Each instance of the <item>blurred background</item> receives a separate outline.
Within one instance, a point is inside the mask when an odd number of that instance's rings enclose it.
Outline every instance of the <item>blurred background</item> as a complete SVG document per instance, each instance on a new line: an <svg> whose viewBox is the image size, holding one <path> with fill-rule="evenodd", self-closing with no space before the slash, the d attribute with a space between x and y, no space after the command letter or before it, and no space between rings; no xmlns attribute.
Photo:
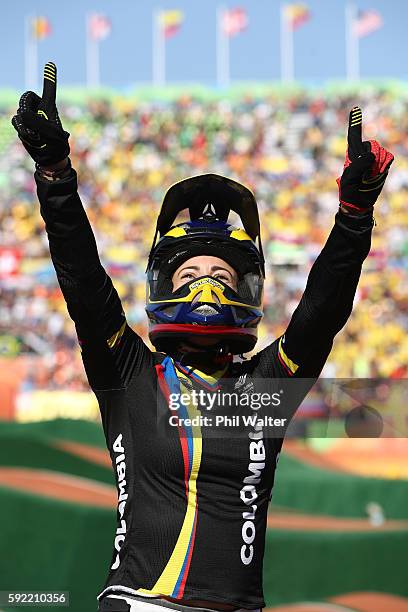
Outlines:
<svg viewBox="0 0 408 612"><path fill-rule="evenodd" d="M407 2L372 0L294 3L234 1L193 3L184 0L140 3L85 0L62 7L48 0L22 1L2 14L0 68L0 472L0 589L70 590L72 611L93 610L107 571L115 527L116 494L95 400L87 385L74 330L56 280L35 193L32 164L9 122L26 88L40 91L42 66L52 59L59 69L58 106L63 125L71 134L72 163L79 175L80 194L96 236L101 258L122 299L129 324L146 339L145 267L159 208L166 189L174 182L191 175L214 172L236 178L254 190L260 207L267 268L264 320L260 332L258 350L283 332L302 294L309 270L331 229L338 202L336 179L342 172L349 109L357 103L363 108L364 137L377 139L397 157L376 208L372 250L364 266L351 319L339 335L322 375L326 378L383 379L397 383L405 400L408 365L408 93L405 26L408 18ZM408 538L408 446L404 437L408 421L403 413L380 438L349 439L342 435L298 438L308 432L301 425L284 445L268 525L265 565L265 590L267 606L294 610L408 610L408 584L405 567ZM326 409L312 394L301 408L300 417L321 419ZM395 400L384 385L377 395L377 409Z"/></svg>

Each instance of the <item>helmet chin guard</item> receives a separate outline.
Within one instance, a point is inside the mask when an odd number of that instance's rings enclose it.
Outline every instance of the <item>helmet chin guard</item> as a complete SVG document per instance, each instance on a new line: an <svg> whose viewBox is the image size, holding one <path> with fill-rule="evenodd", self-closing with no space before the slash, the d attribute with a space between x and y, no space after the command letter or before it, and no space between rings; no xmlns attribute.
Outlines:
<svg viewBox="0 0 408 612"><path fill-rule="evenodd" d="M180 346L196 339L213 336L220 340L218 346L234 354L243 353L253 349L257 340L257 327L262 317L262 299L264 276L264 260L261 247L259 217L256 201L251 191L232 179L213 174L209 174L186 179L172 186L167 192L158 218L155 235L147 266L147 312L149 320L149 338L157 349L171 354L177 352ZM206 276L190 280L173 292L172 276L175 270L187 260L197 255L213 255L229 263L237 271L238 280L236 289L230 287L220 280ZM242 220L243 228L238 228L228 223L230 211L236 212ZM188 209L190 214L190 221L173 225L179 213Z"/></svg>

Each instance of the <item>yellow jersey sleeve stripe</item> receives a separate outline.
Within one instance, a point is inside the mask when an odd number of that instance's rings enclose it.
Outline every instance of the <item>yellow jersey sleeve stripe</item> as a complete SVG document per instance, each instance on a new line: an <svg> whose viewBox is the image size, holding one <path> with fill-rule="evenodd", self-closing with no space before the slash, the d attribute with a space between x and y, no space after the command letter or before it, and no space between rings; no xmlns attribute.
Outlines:
<svg viewBox="0 0 408 612"><path fill-rule="evenodd" d="M290 370L294 375L299 367L299 365L292 361L286 354L283 349L282 342L282 338L280 338L278 351L280 357L289 370Z"/></svg>
<svg viewBox="0 0 408 612"><path fill-rule="evenodd" d="M122 336L125 330L126 326L126 321L125 321L117 332L110 337L107 341L107 343L110 349L114 348Z"/></svg>

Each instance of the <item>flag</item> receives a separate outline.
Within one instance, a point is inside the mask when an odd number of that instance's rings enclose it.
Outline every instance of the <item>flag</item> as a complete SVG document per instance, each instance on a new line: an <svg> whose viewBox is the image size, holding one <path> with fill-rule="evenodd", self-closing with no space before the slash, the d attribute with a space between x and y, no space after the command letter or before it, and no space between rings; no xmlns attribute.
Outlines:
<svg viewBox="0 0 408 612"><path fill-rule="evenodd" d="M160 26L164 35L166 39L171 37L178 33L179 30L184 19L184 15L182 11L174 9L176 10L161 11L159 19L160 19Z"/></svg>
<svg viewBox="0 0 408 612"><path fill-rule="evenodd" d="M354 33L358 38L363 37L381 28L383 24L383 20L381 15L378 11L372 10L368 10L366 11L360 11L357 18L354 22Z"/></svg>
<svg viewBox="0 0 408 612"><path fill-rule="evenodd" d="M224 11L222 19L222 28L225 35L232 37L240 33L245 30L248 26L248 16L244 8L232 8Z"/></svg>
<svg viewBox="0 0 408 612"><path fill-rule="evenodd" d="M32 37L37 40L41 40L45 38L51 34L52 30L50 21L46 17L40 16L41 17L36 17L32 19L31 26Z"/></svg>
<svg viewBox="0 0 408 612"><path fill-rule="evenodd" d="M89 18L88 31L90 38L94 40L102 40L106 38L110 35L112 27L110 19L104 15L95 13L91 14Z"/></svg>
<svg viewBox="0 0 408 612"><path fill-rule="evenodd" d="M303 4L291 4L284 7L285 14L285 18L289 28L293 31L297 29L310 19L311 14L307 5Z"/></svg>

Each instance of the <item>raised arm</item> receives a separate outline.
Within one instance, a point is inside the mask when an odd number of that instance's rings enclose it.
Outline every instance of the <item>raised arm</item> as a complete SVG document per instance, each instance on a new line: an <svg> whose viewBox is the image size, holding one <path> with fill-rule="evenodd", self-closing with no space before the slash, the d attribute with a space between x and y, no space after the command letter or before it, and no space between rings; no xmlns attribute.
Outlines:
<svg viewBox="0 0 408 612"><path fill-rule="evenodd" d="M313 378L319 375L331 350L335 335L342 329L352 312L353 302L361 271L362 264L368 253L370 248L373 219L371 214L355 217L339 211L336 216L334 226L322 251L314 263L310 272L305 290L298 306L294 312L284 335L277 342L277 354L281 367L291 376Z"/></svg>
<svg viewBox="0 0 408 612"><path fill-rule="evenodd" d="M12 121L25 147L36 163L35 177L42 216L45 221L51 256L60 286L67 304L68 311L75 324L84 364L90 385L95 390L123 389L128 385L135 368L140 368L152 359L150 351L127 324L118 294L100 262L94 235L77 191L77 176L67 157L69 153L68 133L63 130L56 107L56 67L49 62L44 69L44 88L42 98L30 91L21 96L19 109Z"/></svg>
<svg viewBox="0 0 408 612"><path fill-rule="evenodd" d="M330 352L335 335L339 332L350 316L363 262L369 252L373 223L373 206L380 193L394 157L375 141L362 142L362 112L357 106L350 113L348 131L348 148L342 176L337 181L339 188L340 209L336 216L334 226L324 247L311 269L303 296L290 321L284 335L258 355L264 374L313 378L319 375Z"/></svg>

